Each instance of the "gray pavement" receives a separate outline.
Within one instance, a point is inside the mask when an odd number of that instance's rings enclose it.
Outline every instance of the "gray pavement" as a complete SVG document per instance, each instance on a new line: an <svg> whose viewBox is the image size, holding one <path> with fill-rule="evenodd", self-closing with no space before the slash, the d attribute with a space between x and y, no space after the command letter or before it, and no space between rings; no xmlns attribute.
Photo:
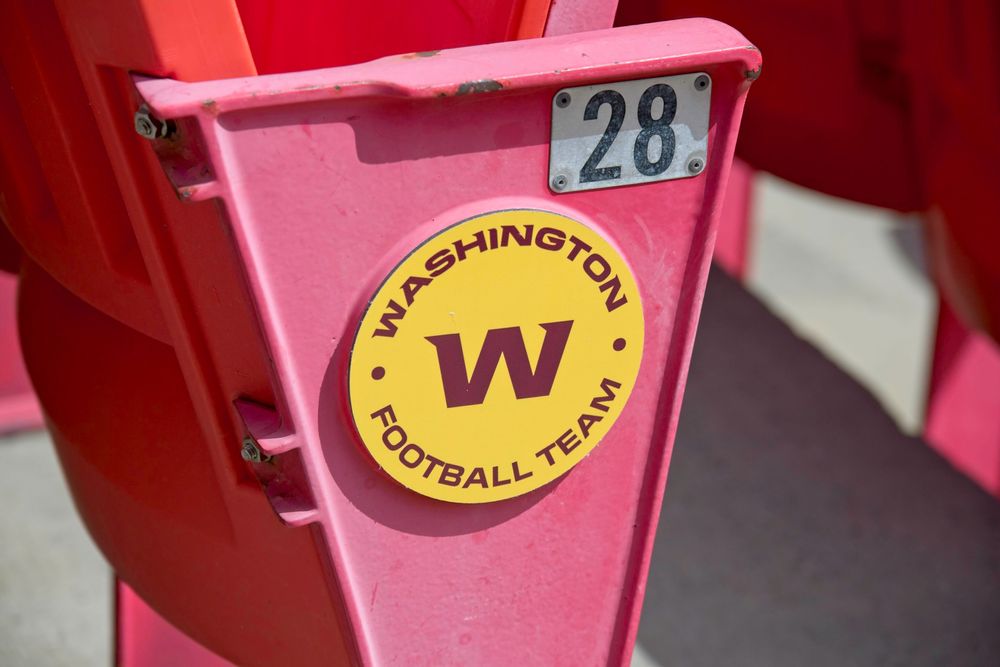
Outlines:
<svg viewBox="0 0 1000 667"><path fill-rule="evenodd" d="M1000 504L954 470L921 441L903 434L872 394L766 310L762 304L719 271L710 278L669 477L639 635L646 654L664 666L749 666L994 667L1000 664Z"/></svg>
<svg viewBox="0 0 1000 667"><path fill-rule="evenodd" d="M74 509L47 433L37 432L0 439L0 590L0 667L104 667L110 665L112 588L108 567L85 531Z"/></svg>
<svg viewBox="0 0 1000 667"><path fill-rule="evenodd" d="M850 375L866 386L907 433L918 434L922 424L937 305L934 290L924 271L920 220L808 191L763 173L757 175L748 289L797 332L820 349Z"/></svg>

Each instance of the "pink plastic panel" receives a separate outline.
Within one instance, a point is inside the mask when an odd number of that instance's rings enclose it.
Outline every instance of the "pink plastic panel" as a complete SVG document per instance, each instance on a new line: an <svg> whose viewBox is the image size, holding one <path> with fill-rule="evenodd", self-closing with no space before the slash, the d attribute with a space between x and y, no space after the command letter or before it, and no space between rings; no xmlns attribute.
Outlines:
<svg viewBox="0 0 1000 667"><path fill-rule="evenodd" d="M25 368L21 353L16 320L17 277L0 271L0 433L7 433L25 429L37 428L42 425L42 414Z"/></svg>
<svg viewBox="0 0 1000 667"><path fill-rule="evenodd" d="M751 218L754 180L754 170L744 161L734 158L718 226L713 260L734 277L741 280L745 279L748 271L750 245L753 223Z"/></svg>
<svg viewBox="0 0 1000 667"><path fill-rule="evenodd" d="M940 306L925 426L925 437L928 443L965 474L994 496L1000 498L1000 345L983 333L966 328L949 305L942 299Z"/></svg>
<svg viewBox="0 0 1000 667"><path fill-rule="evenodd" d="M125 584L117 580L116 585L116 667L233 667L232 663L217 656L204 648L175 628L156 613Z"/></svg>
<svg viewBox="0 0 1000 667"><path fill-rule="evenodd" d="M744 98L761 56L739 33L715 21L691 20L447 51L425 57L400 56L346 68L194 84L155 79L138 82L140 93L159 116L197 123L215 180L179 185L179 195L192 201L218 197L227 212L270 349L280 403L273 413L242 404L241 415L272 462L252 466L263 481L275 467L302 473L266 490L279 516L293 525L319 524L362 662L383 665L627 664L634 638L655 525L711 248L710 242L727 175ZM622 416L594 452L564 477L522 497L484 505L452 505L413 494L379 472L361 448L351 425L344 386L349 351L363 306L393 266L427 236L470 216L507 208L535 208L561 213L596 229L618 248L635 272L645 313L645 348L636 384ZM712 75L712 102L706 168L697 178L555 196L547 186L551 97L561 87L702 71ZM269 572L258 585L280 585L281 572Z"/></svg>
<svg viewBox="0 0 1000 667"><path fill-rule="evenodd" d="M618 0L552 0L545 29L545 36L551 36L562 35L593 30L614 26L615 16L618 6Z"/></svg>

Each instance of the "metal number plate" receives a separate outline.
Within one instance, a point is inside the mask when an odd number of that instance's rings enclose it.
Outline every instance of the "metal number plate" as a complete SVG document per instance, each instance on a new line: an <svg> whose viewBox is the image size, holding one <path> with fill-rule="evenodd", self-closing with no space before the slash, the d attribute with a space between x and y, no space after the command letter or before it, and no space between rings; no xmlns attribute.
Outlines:
<svg viewBox="0 0 1000 667"><path fill-rule="evenodd" d="M653 182L695 176L705 169L711 89L711 78L703 72L681 75L561 89L552 99L552 131L550 147L549 187L559 193Z"/></svg>

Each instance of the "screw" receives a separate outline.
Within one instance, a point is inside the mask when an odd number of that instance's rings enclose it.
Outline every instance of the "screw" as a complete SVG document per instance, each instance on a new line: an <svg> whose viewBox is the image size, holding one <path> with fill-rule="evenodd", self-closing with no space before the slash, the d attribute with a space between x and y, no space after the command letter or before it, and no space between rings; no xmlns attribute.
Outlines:
<svg viewBox="0 0 1000 667"><path fill-rule="evenodd" d="M568 107L571 101L571 96L566 92L560 92L556 97L555 101L557 106L561 108L565 108Z"/></svg>
<svg viewBox="0 0 1000 667"><path fill-rule="evenodd" d="M698 174L703 170L704 166L704 161L699 158L693 158L688 162L687 167L688 171L692 174Z"/></svg>
<svg viewBox="0 0 1000 667"><path fill-rule="evenodd" d="M694 85L695 89L701 91L706 90L710 84L710 80L709 76L703 74L695 78Z"/></svg>
<svg viewBox="0 0 1000 667"><path fill-rule="evenodd" d="M141 136L150 140L165 138L170 135L173 129L173 124L168 121L163 121L155 117L144 104L135 114L134 119L135 130Z"/></svg>
<svg viewBox="0 0 1000 667"><path fill-rule="evenodd" d="M551 186L553 190L560 191L564 190L568 184L568 179L563 175L558 175L552 179Z"/></svg>
<svg viewBox="0 0 1000 667"><path fill-rule="evenodd" d="M256 463L264 462L271 458L263 453L253 438L248 436L242 440L241 457L246 461Z"/></svg>

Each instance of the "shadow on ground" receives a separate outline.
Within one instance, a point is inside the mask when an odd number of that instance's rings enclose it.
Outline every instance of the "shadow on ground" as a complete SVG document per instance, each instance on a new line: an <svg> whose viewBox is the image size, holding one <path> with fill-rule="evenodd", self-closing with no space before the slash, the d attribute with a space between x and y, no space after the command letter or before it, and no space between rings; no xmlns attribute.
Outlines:
<svg viewBox="0 0 1000 667"><path fill-rule="evenodd" d="M646 652L661 665L704 666L966 666L1000 665L1000 504L965 479L917 439L903 436L870 394L779 321L734 281L716 269L711 276L697 338L638 637Z"/></svg>

